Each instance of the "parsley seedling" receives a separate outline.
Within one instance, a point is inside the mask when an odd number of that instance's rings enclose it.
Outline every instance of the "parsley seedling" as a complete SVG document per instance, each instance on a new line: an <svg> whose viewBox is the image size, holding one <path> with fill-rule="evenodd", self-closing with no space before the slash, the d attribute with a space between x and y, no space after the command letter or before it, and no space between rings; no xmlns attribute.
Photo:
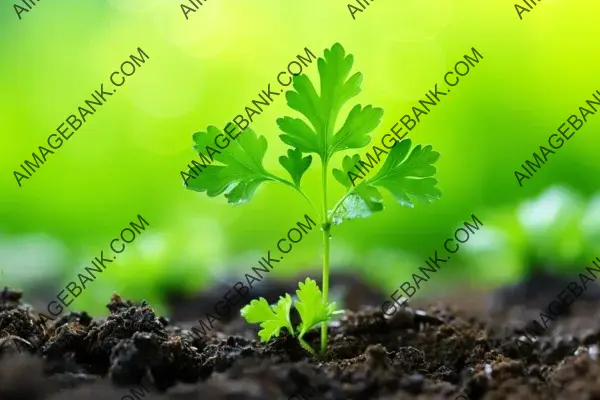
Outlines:
<svg viewBox="0 0 600 400"><path fill-rule="evenodd" d="M203 192L212 197L224 194L228 202L235 205L248 202L261 184L270 180L289 186L302 195L320 215L323 245L323 293L313 279L307 278L296 292L298 299L295 305L302 321L296 333L288 317L293 301L288 293L271 307L264 298L254 300L240 311L242 315L249 323L260 323L259 337L264 342L279 336L281 329L286 328L292 335L296 335L302 346L314 356L318 354L301 338L309 330L321 323L321 355L325 352L327 345L327 324L335 312L335 303L328 303L330 238L331 227L347 220L367 217L383 209L383 198L379 189L387 188L401 206L414 207L412 198L426 203L439 199L440 195L434 175L436 170L433 165L440 155L429 146L417 146L411 150L411 140L395 141L381 169L371 177L366 176L357 184L351 180L350 171L361 161L358 154L344 157L341 169L332 170L333 177L347 189L345 194L329 211L327 195L329 162L336 153L367 146L371 140L370 134L380 123L383 113L381 108L357 105L352 108L342 126L336 131L336 122L342 108L346 102L360 93L362 74L357 72L348 78L353 64L353 55L346 55L341 44L336 44L330 49L324 51L324 58L319 58L320 95L306 74L293 77L293 90L286 93L287 105L307 119L284 117L276 121L283 134L279 138L291 147L278 161L291 177L291 181L267 172L262 163L267 149L267 140L248 127L240 134L238 129L230 133L239 137L227 151L219 151L210 146L225 135L217 127L209 126L207 131L194 134L195 150L208 152L212 161L216 160L220 165L208 164L202 171L202 175L188 181L186 186L192 190ZM322 184L321 211L317 209L301 188L301 179L312 163L312 155L303 156L303 154L317 154L321 160ZM380 154L387 152L378 148Z"/></svg>

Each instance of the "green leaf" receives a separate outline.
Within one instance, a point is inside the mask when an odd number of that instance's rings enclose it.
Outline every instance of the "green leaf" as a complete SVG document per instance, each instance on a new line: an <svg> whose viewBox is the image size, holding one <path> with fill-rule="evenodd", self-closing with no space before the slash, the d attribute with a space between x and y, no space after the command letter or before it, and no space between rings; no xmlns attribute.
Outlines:
<svg viewBox="0 0 600 400"><path fill-rule="evenodd" d="M336 180L349 189L350 193L332 215L332 223L339 224L344 220L368 217L374 212L383 210L382 196L377 187L389 190L401 206L414 207L413 200L418 200L424 203L428 203L440 199L441 193L437 187L437 179L433 178L436 169L433 165L439 157L439 152L433 151L430 145L423 147L419 144L409 153L411 145L410 139L406 139L394 145L381 168L372 178L359 180L360 174L354 166L360 161L358 154L352 157L346 156L342 164L342 170L334 169L333 174ZM349 174L355 174L352 180Z"/></svg>
<svg viewBox="0 0 600 400"><path fill-rule="evenodd" d="M328 160L332 154L345 149L362 147L370 141L369 134L379 123L383 110L368 106L363 109L360 105L354 107L341 129L334 135L335 125L342 106L350 99L360 93L360 86L362 79L362 74L358 72L349 77L354 62L353 55L346 55L342 46L338 42L330 49L325 49L324 58L318 58L318 67L320 78L320 96L307 75L295 76L293 82L294 91L288 91L285 96L289 107L301 113L309 121L310 127L304 120L287 117L278 119L277 123L284 134L280 135L281 140L304 153L316 153L324 160Z"/></svg>
<svg viewBox="0 0 600 400"><path fill-rule="evenodd" d="M351 220L357 218L365 218L371 215L375 212L383 210L383 199L381 193L374 187L360 184L353 189L353 193L346 197L342 204L338 209L332 219L333 224L338 224L345 220ZM336 169L333 170L334 178L348 189L351 189L353 185L347 172L353 170L360 160L360 156L356 153L353 157L345 156L342 162L342 170ZM359 178L354 177L355 181Z"/></svg>
<svg viewBox="0 0 600 400"><path fill-rule="evenodd" d="M236 205L248 202L252 197L256 190L262 183L273 179L271 174L266 171L262 164L267 147L267 141L263 136L258 137L255 132L248 128L243 131L236 140L232 140L228 146L223 149L219 148L216 143L223 145L219 140L219 136L226 137L222 131L213 126L209 126L206 132L198 132L193 135L195 144L194 149L204 155L202 166L194 168L202 172L196 173L191 170L187 173L192 176L187 183L187 188L195 191L206 192L208 196L214 197L224 193L228 203ZM215 160L209 164L210 159ZM237 134L237 129L232 134Z"/></svg>
<svg viewBox="0 0 600 400"><path fill-rule="evenodd" d="M370 134L379 124L383 115L383 109L379 108L374 108L369 105L363 108L357 104L351 111L341 129L334 136L333 141L332 152L350 149L357 149L366 146L371 140Z"/></svg>
<svg viewBox="0 0 600 400"><path fill-rule="evenodd" d="M288 171L296 187L300 188L300 182L303 175L311 164L312 160L312 156L302 157L302 152L298 149L288 149L287 156L281 156L279 159L280 164Z"/></svg>
<svg viewBox="0 0 600 400"><path fill-rule="evenodd" d="M315 132L302 120L287 117L277 119L277 123L280 128L285 134L279 136L284 143L296 148L303 153L314 153L321 154L319 141Z"/></svg>
<svg viewBox="0 0 600 400"><path fill-rule="evenodd" d="M356 174L356 170L352 171L359 162L360 161L360 157L357 153L351 157L349 156L345 156L342 162L342 169L333 169L332 173L335 179L340 183L347 189L350 189L353 185L351 178L349 176L348 172L355 174L360 177L360 175Z"/></svg>
<svg viewBox="0 0 600 400"><path fill-rule="evenodd" d="M307 277L304 283L300 282L299 284L299 288L296 292L298 299L295 306L298 311L302 321L300 328L301 331L299 335L301 337L310 329L320 323L325 321L329 321L332 317L332 314L335 309L335 303L324 304L322 301L322 295L320 290L315 281Z"/></svg>
<svg viewBox="0 0 600 400"><path fill-rule="evenodd" d="M399 143L391 150L383 166L370 182L371 185L383 187L389 190L400 204L407 207L414 207L411 198L427 204L441 198L441 192L436 186L438 182L434 177L436 169L433 165L438 159L440 154L432 149L431 145L424 146L418 145L408 154L411 147L411 139L406 139Z"/></svg>
<svg viewBox="0 0 600 400"><path fill-rule="evenodd" d="M260 323L261 329L258 334L262 342L266 342L273 337L278 337L281 329L285 327L291 334L295 334L290 321L289 316L292 304L292 300L289 294L286 294L285 297L281 296L277 304L271 307L265 299L261 297L257 300L252 300L250 304L243 307L240 311L241 315L250 323Z"/></svg>

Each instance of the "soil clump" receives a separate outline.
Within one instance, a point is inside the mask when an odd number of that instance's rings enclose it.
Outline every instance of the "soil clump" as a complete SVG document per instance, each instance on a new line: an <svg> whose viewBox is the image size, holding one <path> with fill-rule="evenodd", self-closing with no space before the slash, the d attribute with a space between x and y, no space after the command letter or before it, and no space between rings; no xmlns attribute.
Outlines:
<svg viewBox="0 0 600 400"><path fill-rule="evenodd" d="M600 399L600 314L597 297L593 294L577 300L563 317L552 322L545 333L532 339L526 347L519 347L516 339L523 339L528 316L541 305L531 303L531 289L524 290L524 285L531 285L540 292L537 298L550 299L561 286L544 284L548 290L526 280L513 287L502 288L488 295L492 307L482 314L460 305L481 300L465 291L451 306L441 301L415 302L413 308L404 308L389 316L384 315L380 306L386 297L357 278L340 279L345 288L346 304L351 304L343 317L329 324L329 353L321 360L311 359L294 338L284 331L280 337L265 344L258 342L256 334L258 327L247 325L236 315L201 338L188 333L193 321L178 321L200 315L228 288L218 287L194 298L172 295L170 304L179 307L176 324L156 313L147 302L134 303L114 294L107 305L110 315L105 318L93 318L84 312L68 312L52 321L45 321L30 307L24 304L21 292L6 288L0 292L0 400L131 399L213 399L217 400L326 399L422 399ZM287 283L278 282L255 294L274 300L298 280L292 279ZM319 344L319 330L313 330L304 337L316 349Z"/></svg>

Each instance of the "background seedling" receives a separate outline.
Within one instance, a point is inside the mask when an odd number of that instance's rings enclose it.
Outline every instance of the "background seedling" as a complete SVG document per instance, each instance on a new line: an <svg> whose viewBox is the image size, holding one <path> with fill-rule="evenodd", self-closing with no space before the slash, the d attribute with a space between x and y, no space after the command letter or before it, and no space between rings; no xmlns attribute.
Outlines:
<svg viewBox="0 0 600 400"><path fill-rule="evenodd" d="M598 254L600 233L600 194L588 199L565 186L554 185L534 197L520 199L516 207L498 208L489 211L486 216L486 232L474 238L460 255L463 268L467 271L486 270L486 281L495 285L513 282L543 270L561 275L569 276L572 270L588 264Z"/></svg>

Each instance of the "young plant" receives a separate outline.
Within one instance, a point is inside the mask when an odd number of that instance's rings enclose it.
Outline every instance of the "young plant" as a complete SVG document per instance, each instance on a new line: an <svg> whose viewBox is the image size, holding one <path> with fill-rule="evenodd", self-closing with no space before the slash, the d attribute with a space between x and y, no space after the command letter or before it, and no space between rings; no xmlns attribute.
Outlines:
<svg viewBox="0 0 600 400"><path fill-rule="evenodd" d="M439 199L440 195L434 175L436 170L433 165L440 155L430 147L418 145L411 150L411 141L407 139L399 142L391 135L393 145L386 150L372 145L374 156L368 155L371 164L362 163L359 155L345 156L340 169L333 169L332 175L347 191L330 210L327 196L329 164L336 153L367 146L371 140L370 134L380 123L383 113L382 109L356 104L336 131L338 117L343 106L352 98L359 94L362 74L358 72L349 77L354 57L347 54L339 43L324 51L324 57L317 60L320 79L320 90L318 94L307 75L294 76L293 90L286 93L287 105L303 115L305 119L286 117L278 119L277 123L282 132L281 140L292 148L278 160L291 177L291 181L267 172L262 163L267 147L266 138L257 136L248 126L228 150L221 152L209 146L224 133L210 125L206 131L194 134L196 151L204 150L221 165L209 164L198 177L189 180L186 185L189 189L207 193L211 198L224 193L229 203L236 205L248 202L261 184L268 181L276 182L289 186L305 198L320 216L323 246L322 294L315 281L308 278L298 286L296 306L302 321L297 329L298 339L303 347L312 354L317 354L301 337L310 329L321 323L321 353L325 352L327 345L327 325L335 311L335 303L328 303L329 281L329 266L331 227L347 220L367 217L383 209L383 199L380 189L386 188L401 206L414 207L413 199L426 203ZM240 311L248 322L261 324L260 339L265 342L279 335L282 328L286 328L293 336L296 332L289 319L293 299L287 294L271 307L265 299L254 300ZM301 188L301 179L312 163L312 153L321 159L321 206L319 211ZM368 178L366 165L378 164L383 153L387 155L381 169Z"/></svg>
<svg viewBox="0 0 600 400"><path fill-rule="evenodd" d="M327 303L323 302L323 297L315 281L307 277L304 283L299 282L299 288L296 292L298 299L295 306L301 318L301 323L298 329L298 339L302 347L315 356L317 356L316 352L303 339L304 334L312 328L323 322L327 323L331 318L335 311L335 303ZM263 297L258 300L252 300L250 304L242 308L241 313L244 318L250 323L260 323L261 329L258 334L262 342L266 342L273 337L278 337L282 328L286 328L290 334L295 335L294 329L289 318L289 314L292 306L292 299L288 293L284 297L280 297L278 303L272 307L267 302Z"/></svg>
<svg viewBox="0 0 600 400"><path fill-rule="evenodd" d="M588 203L579 193L560 185L552 185L536 197L523 199L517 205L498 209L486 216L487 237L478 234L461 255L464 259L464 267L473 269L495 284L505 283L523 277L528 278L543 270L557 274L568 274L570 270L586 265L598 250L597 242L600 237L600 198L593 199Z"/></svg>

